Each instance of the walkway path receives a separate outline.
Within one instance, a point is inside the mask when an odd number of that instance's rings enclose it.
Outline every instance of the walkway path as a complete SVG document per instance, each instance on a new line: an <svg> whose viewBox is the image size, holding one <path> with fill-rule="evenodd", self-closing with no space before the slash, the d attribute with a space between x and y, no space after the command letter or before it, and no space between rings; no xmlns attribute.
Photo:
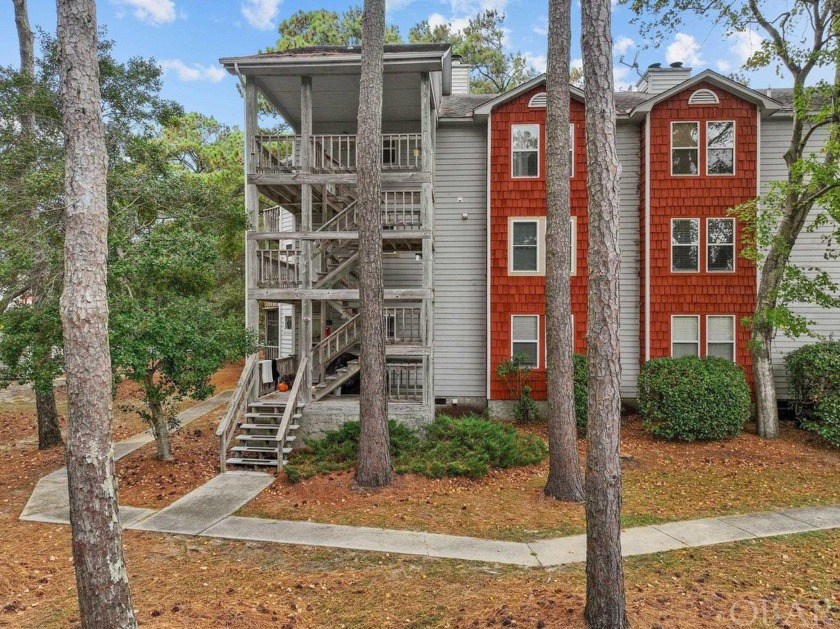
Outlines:
<svg viewBox="0 0 840 629"><path fill-rule="evenodd" d="M585 561L585 535L521 543L421 532L242 517L232 515L274 481L274 475L258 472L225 472L160 511L120 506L120 516L123 528L228 539L305 545L509 564L530 567L561 565ZM840 528L840 505L836 505L684 521L625 529L622 534L622 551L624 556L641 555L685 548L812 531ZM41 479L19 519L69 524L66 472L63 468ZM209 399L180 414L179 418L184 425L219 406L229 398L230 391ZM153 436L145 433L115 445L118 459L151 441Z"/></svg>

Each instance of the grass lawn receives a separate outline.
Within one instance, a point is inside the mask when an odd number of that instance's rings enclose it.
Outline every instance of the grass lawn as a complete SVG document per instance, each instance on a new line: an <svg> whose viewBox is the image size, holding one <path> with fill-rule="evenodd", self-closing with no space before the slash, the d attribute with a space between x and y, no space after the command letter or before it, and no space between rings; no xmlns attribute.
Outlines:
<svg viewBox="0 0 840 629"><path fill-rule="evenodd" d="M732 440L708 443L676 444L654 439L642 431L638 416L625 419L622 436L623 474L623 524L629 526L808 505L840 504L840 452L823 444L812 434L784 425L781 439L770 441L759 439L748 425L748 432ZM519 541L580 533L585 530L583 506L558 503L542 495L547 473L547 462L532 466L494 471L477 481L461 478L432 479L411 475L397 476L393 486L376 492L360 492L352 487L352 471L333 472L292 484L283 476L240 511L240 515L429 531ZM523 427L545 435L545 426ZM582 457L586 444L580 443Z"/></svg>

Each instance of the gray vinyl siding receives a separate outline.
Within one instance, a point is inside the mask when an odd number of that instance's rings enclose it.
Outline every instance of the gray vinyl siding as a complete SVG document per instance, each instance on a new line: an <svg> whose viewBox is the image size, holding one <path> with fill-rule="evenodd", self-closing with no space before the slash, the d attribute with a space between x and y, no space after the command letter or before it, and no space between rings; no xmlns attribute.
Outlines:
<svg viewBox="0 0 840 629"><path fill-rule="evenodd" d="M399 252L395 254L385 254L383 257L383 286L388 289L407 288L421 288L423 268L422 260L417 260L414 252Z"/></svg>
<svg viewBox="0 0 840 629"><path fill-rule="evenodd" d="M435 303L434 308L435 358L434 391L436 397L486 397L487 358L486 353L486 217L487 209L486 186L486 125L454 124L439 127L437 131L434 224L435 253L434 268ZM468 220L461 218L465 212Z"/></svg>
<svg viewBox="0 0 840 629"><path fill-rule="evenodd" d="M783 157L790 141L791 123L790 118L762 120L761 135L761 191L766 194L772 181L786 179L786 168ZM831 226L824 226L813 232L808 231L807 226L812 224L820 210L815 207L791 254L791 263L804 268L811 267L818 267L829 272L834 281L840 281L840 260L824 260L826 246L821 237L831 231ZM774 339L773 350L773 359L777 393L780 399L787 399L789 394L784 365L784 356L791 351L818 340L810 337L791 338L780 334ZM840 309L825 309L812 305L799 303L793 305L793 311L806 317L815 323L811 327L814 332L826 336L837 335L840 330ZM816 132L812 140L813 151L817 151L826 138L825 133Z"/></svg>
<svg viewBox="0 0 840 629"><path fill-rule="evenodd" d="M637 382L640 363L640 342L639 327L640 323L639 274L640 249L639 208L640 145L639 128L636 124L619 124L617 128L617 148L622 170L620 189L620 225L619 242L621 257L620 292L620 326L619 331L621 347L621 396L627 398L638 398Z"/></svg>

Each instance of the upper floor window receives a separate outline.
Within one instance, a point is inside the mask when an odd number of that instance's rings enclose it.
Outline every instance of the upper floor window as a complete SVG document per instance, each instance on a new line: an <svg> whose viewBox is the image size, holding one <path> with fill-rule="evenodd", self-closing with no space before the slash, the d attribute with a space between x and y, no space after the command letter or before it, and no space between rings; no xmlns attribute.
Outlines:
<svg viewBox="0 0 840 629"><path fill-rule="evenodd" d="M512 178L539 177L540 126L536 124L528 124L526 125L512 125L511 132L511 144Z"/></svg>
<svg viewBox="0 0 840 629"><path fill-rule="evenodd" d="M671 219L671 272L699 272L699 265L700 225L699 219L693 218Z"/></svg>
<svg viewBox="0 0 840 629"><path fill-rule="evenodd" d="M707 271L720 272L734 272L735 260L735 218L708 218L706 225L706 240L707 244L706 257L706 265Z"/></svg>
<svg viewBox="0 0 840 629"><path fill-rule="evenodd" d="M575 135L575 128L574 124L570 124L569 147L569 159L570 177L574 176L575 169L574 164L574 157Z"/></svg>
<svg viewBox="0 0 840 629"><path fill-rule="evenodd" d="M709 315L707 318L707 330L706 355L720 357L735 362L735 317L730 315Z"/></svg>
<svg viewBox="0 0 840 629"><path fill-rule="evenodd" d="M735 144L735 121L707 121L706 126L706 171L708 175L730 175L735 173L735 162L734 158Z"/></svg>
<svg viewBox="0 0 840 629"><path fill-rule="evenodd" d="M699 171L699 122L671 122L671 175L697 175Z"/></svg>
<svg viewBox="0 0 840 629"><path fill-rule="evenodd" d="M534 368L539 368L539 315L513 315L511 318L511 357L521 356L523 359L522 365Z"/></svg>
<svg viewBox="0 0 840 629"><path fill-rule="evenodd" d="M509 227L510 248L509 257L509 271L513 273L536 274L541 272L544 264L544 219L511 219Z"/></svg>

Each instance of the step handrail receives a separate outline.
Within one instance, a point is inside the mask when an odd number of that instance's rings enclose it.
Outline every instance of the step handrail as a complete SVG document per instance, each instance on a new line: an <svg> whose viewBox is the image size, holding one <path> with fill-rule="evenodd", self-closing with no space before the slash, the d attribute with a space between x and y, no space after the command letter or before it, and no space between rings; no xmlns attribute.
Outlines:
<svg viewBox="0 0 840 629"><path fill-rule="evenodd" d="M352 229L339 229L338 223L348 215L352 211L355 215L355 207L359 201L356 198L351 202L345 208L335 215L328 221L319 227L317 231L355 231Z"/></svg>
<svg viewBox="0 0 840 629"><path fill-rule="evenodd" d="M247 406L256 375L258 360L258 356L256 353L248 356L234 392L228 404L227 410L216 431L216 435L220 440L220 471L224 472L226 468L226 458L229 445L237 426L237 419Z"/></svg>
<svg viewBox="0 0 840 629"><path fill-rule="evenodd" d="M317 359L317 367L320 371L321 381L325 376L328 361L344 352L355 344L358 338L358 322L361 315L357 314L339 327L313 347L310 354L315 359Z"/></svg>
<svg viewBox="0 0 840 629"><path fill-rule="evenodd" d="M278 472L282 469L283 461L283 450L285 446L288 430L291 420L297 409L298 403L298 397L301 391L302 384L305 379L307 370L309 357L304 356L298 367L297 373L289 394L279 428L275 437L277 449L277 466Z"/></svg>

